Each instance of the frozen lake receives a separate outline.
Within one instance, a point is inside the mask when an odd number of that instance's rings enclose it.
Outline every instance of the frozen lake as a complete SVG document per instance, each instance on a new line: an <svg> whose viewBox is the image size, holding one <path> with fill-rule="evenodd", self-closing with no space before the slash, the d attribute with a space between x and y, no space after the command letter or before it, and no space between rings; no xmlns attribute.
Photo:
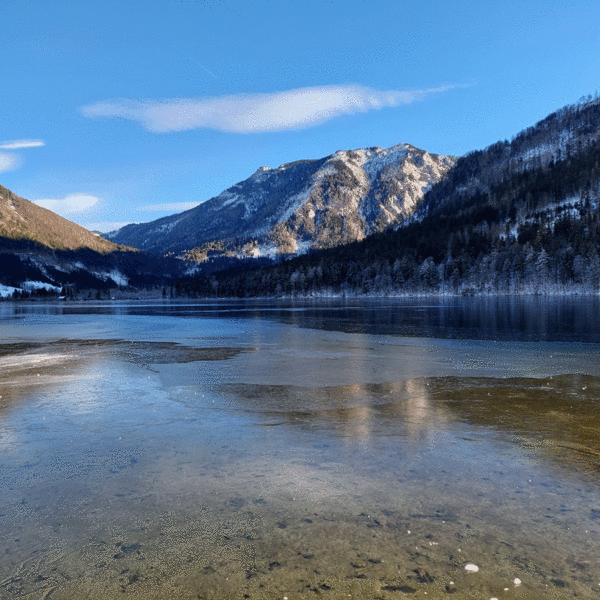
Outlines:
<svg viewBox="0 0 600 600"><path fill-rule="evenodd" d="M467 299L437 301L308 302L0 303L0 598L38 599L87 598L397 598L600 598L600 300Z"/></svg>

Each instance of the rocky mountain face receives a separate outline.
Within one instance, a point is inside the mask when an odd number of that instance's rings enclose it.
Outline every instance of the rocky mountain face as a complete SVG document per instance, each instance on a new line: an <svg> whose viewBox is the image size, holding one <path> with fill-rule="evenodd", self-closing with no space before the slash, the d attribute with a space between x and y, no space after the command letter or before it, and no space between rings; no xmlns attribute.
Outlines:
<svg viewBox="0 0 600 600"><path fill-rule="evenodd" d="M407 144L401 144L388 149L377 147L338 152L320 160L303 160L282 165L275 169L261 167L250 177L191 210L144 224L130 225L104 236L113 241L160 255L169 254L198 261L217 255L244 257L272 257L305 253L311 249L328 248L363 239L371 234L396 226L412 215L427 190L442 179L455 163L454 157L431 154Z"/></svg>
<svg viewBox="0 0 600 600"><path fill-rule="evenodd" d="M58 291L65 286L102 289L111 287L157 283L170 276L169 271L177 272L173 265L145 254L136 249L121 246L104 239L48 210L20 197L4 187L0 185L0 297L10 295L15 291Z"/></svg>
<svg viewBox="0 0 600 600"><path fill-rule="evenodd" d="M443 294L600 294L600 98L590 98L577 104L565 107L525 130L510 141L502 141L459 158L447 175L429 189L413 214L399 226L365 238L362 242L296 257L262 270L223 273L191 279L183 289L187 294L209 295L215 288L223 296L278 296Z"/></svg>

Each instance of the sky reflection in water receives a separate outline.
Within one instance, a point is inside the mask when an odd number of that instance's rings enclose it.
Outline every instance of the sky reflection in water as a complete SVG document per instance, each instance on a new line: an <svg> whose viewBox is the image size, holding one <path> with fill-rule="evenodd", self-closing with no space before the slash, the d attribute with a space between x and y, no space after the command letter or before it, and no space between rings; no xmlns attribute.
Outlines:
<svg viewBox="0 0 600 600"><path fill-rule="evenodd" d="M596 541L600 532L600 481L599 353L595 300L578 308L572 302L540 312L536 303L517 307L518 314L589 316L567 344L564 332L529 326L512 341L506 339L522 317L487 319L498 324L468 338L482 314L481 303L468 321L452 321L455 308L433 307L427 326L402 303L387 311L382 303L319 306L226 304L222 316L216 304L190 305L0 305L2 341L0 348L0 532L9 545L0 558L0 591L9 597L80 596L82 589L94 596L177 597L300 597L314 589L331 597L391 597L428 592L428 597L475 593L477 597L539 597L550 588L557 598L591 594L600 583ZM463 568L468 561L477 563L481 571L469 576ZM407 324L422 335L414 338L399 334ZM428 336L449 321L448 335ZM490 331L500 332L496 339L486 339Z"/></svg>

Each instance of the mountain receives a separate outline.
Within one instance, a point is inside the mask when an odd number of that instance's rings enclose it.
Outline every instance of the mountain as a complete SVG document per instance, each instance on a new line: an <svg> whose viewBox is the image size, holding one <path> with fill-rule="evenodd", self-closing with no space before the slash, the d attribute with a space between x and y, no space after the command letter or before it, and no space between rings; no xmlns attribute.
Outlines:
<svg viewBox="0 0 600 600"><path fill-rule="evenodd" d="M450 175L428 193L413 217L420 219L439 210L447 211L464 208L470 203L477 203L483 195L489 194L493 187L504 181L517 180L521 175L535 171L545 173L556 164L568 161L596 144L600 138L600 98L589 100L579 104L567 106L551 114L533 126L521 132L511 141L500 141L483 150L474 151L460 158Z"/></svg>
<svg viewBox="0 0 600 600"><path fill-rule="evenodd" d="M55 250L71 250L86 248L101 253L110 252L120 249L117 245L93 234L84 228L73 223L48 210L18 196L6 188L0 185L0 237L4 239L2 247L6 249L8 244L15 247L29 243L41 245L48 249Z"/></svg>
<svg viewBox="0 0 600 600"><path fill-rule="evenodd" d="M170 281L182 268L182 261L162 258L163 253L199 259L209 255L256 256L288 255L288 259L262 269L259 261L244 262L240 268L181 277L174 286L175 295L200 296L298 296L341 295L584 293L600 294L600 99L591 99L559 110L514 137L456 159L431 154L407 145L338 152L326 158L286 164L276 169L260 168L253 176L192 210L143 225L128 226L110 236L117 242L135 243L154 255L109 243L0 187L0 291L19 285L31 289L60 285L99 288L121 285L145 286Z"/></svg>
<svg viewBox="0 0 600 600"><path fill-rule="evenodd" d="M178 272L174 261L160 261L135 249L118 245L102 238L46 209L20 197L4 187L0 185L0 297L12 294L16 290L58 292L63 286L101 289L129 285L147 285L156 284L171 277L168 272L172 269L175 276Z"/></svg>
<svg viewBox="0 0 600 600"><path fill-rule="evenodd" d="M250 177L191 210L148 223L127 226L104 236L113 241L157 254L171 254L198 261L217 255L245 257L271 257L303 253L311 249L329 248L361 239L399 224L413 213L427 189L442 179L455 162L453 157L431 154L407 144L401 144L388 149L376 147L349 151L340 151L319 160L302 160L282 165L275 169L261 167Z"/></svg>
<svg viewBox="0 0 600 600"><path fill-rule="evenodd" d="M502 141L459 158L445 176L428 190L412 215L399 226L370 236L361 241L295 258L267 269L223 273L179 281L179 293L208 295L217 290L222 296L307 295L365 295L444 294L600 293L600 100L590 98L586 101L560 109L508 141Z"/></svg>

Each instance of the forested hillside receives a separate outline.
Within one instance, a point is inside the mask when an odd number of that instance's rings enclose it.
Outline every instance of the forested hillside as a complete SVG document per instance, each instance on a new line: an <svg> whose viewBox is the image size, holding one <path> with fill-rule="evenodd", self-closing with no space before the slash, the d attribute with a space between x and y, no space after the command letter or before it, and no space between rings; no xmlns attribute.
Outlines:
<svg viewBox="0 0 600 600"><path fill-rule="evenodd" d="M181 262L151 256L132 248L117 245L93 234L84 228L15 194L6 188L0 185L0 297L9 297L14 293L21 296L38 295L54 295L66 290L73 294L80 289L107 289L117 287L143 287L171 283L176 276L184 271Z"/></svg>
<svg viewBox="0 0 600 600"><path fill-rule="evenodd" d="M415 217L421 219L437 210L457 210L481 200L479 193L487 193L495 186L525 172L536 171L576 156L600 139L600 99L589 99L588 101L565 107L553 113L535 125L521 132L511 141L500 141L483 150L473 151L459 158L454 168L448 173L447 177L431 188L416 211Z"/></svg>
<svg viewBox="0 0 600 600"><path fill-rule="evenodd" d="M600 126L600 104L593 100L557 112L509 142L502 142L461 158L445 178L427 193L417 217L404 227L372 236L363 241L293 259L263 270L234 271L179 282L181 293L233 296L351 294L383 294L445 293L450 294L499 293L598 293L600 281L600 144L597 140Z"/></svg>
<svg viewBox="0 0 600 600"><path fill-rule="evenodd" d="M303 200L310 200L291 221L298 235L311 224L298 218L303 209L329 234L339 230L329 222L344 216L346 225L359 222L358 217L372 224L357 237L325 237L304 255L289 259L248 258L257 254L219 254L193 268L196 275L174 279L192 265L173 258L166 259L112 244L0 187L0 287L58 291L62 288L157 287L169 287L169 295L238 297L279 296L446 294L600 293L600 100L589 98L582 103L563 108L508 141L502 141L455 160L431 155L405 145L386 150L369 148L360 154L343 152L332 155L337 171L326 174ZM320 170L325 162L284 165L275 174L261 168L247 183L255 201L271 207L299 167ZM219 206L248 212L250 194L240 183L219 198ZM378 221L385 212L398 214L405 211L397 227ZM420 198L429 177L438 181ZM374 214L367 216L368 201L373 200ZM356 176L340 178L352 166ZM348 206L353 206L355 220L348 218ZM257 240L244 238L244 244L259 244ZM319 205L325 189L328 203ZM403 197L403 208L391 202ZM260 210L252 217L258 224Z"/></svg>

